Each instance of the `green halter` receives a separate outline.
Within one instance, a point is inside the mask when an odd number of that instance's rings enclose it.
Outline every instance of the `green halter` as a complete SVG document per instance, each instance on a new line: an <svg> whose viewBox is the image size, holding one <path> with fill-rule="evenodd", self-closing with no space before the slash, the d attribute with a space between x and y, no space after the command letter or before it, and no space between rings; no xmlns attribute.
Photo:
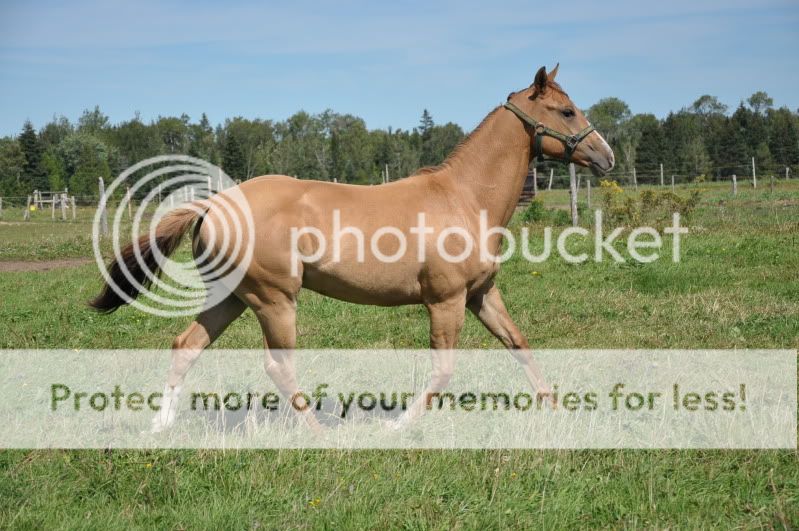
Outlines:
<svg viewBox="0 0 799 531"><path fill-rule="evenodd" d="M569 163L573 154L580 142L595 130L594 125L590 125L574 135L569 136L547 127L542 123L536 120L525 113L514 104L508 101L503 106L515 114L520 119L534 129L534 147L533 156L536 157L543 155L542 148L542 141L544 136L549 136L561 141L565 147L564 163Z"/></svg>

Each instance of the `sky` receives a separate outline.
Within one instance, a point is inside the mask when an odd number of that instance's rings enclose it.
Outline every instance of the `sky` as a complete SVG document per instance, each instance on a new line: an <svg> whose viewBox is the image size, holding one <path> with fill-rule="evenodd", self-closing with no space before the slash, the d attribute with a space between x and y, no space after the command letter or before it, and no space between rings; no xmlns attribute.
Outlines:
<svg viewBox="0 0 799 531"><path fill-rule="evenodd" d="M114 123L130 119L138 112L146 120L185 113L195 120L205 111L213 124L235 116L283 119L302 109L315 114L328 108L362 117L370 128L413 128L426 107L437 123L456 122L469 131L511 91L529 86L538 67L561 64L558 80L578 106L586 108L603 97L614 96L626 101L634 113L650 112L660 117L689 105L702 94L712 94L733 108L758 89L767 91L777 106L799 109L799 1L768 0L756 2L735 0L560 2L380 1L280 2L142 0L134 2L99 1L48 2L0 0L0 135L16 135L27 118L38 128L58 114L75 121L85 109L99 105Z"/></svg>

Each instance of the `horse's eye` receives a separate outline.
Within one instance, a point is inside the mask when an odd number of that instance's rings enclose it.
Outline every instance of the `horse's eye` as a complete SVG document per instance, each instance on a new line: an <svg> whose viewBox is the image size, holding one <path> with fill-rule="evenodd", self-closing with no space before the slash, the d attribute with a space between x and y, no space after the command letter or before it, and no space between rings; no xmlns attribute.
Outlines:
<svg viewBox="0 0 799 531"><path fill-rule="evenodd" d="M564 117L569 118L573 117L575 114L573 109L568 108L561 111L561 112Z"/></svg>

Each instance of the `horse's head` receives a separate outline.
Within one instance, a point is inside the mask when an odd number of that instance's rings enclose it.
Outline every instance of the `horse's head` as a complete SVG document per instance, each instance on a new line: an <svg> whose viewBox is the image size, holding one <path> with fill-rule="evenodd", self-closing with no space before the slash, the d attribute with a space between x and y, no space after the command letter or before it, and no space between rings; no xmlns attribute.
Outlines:
<svg viewBox="0 0 799 531"><path fill-rule="evenodd" d="M536 74L534 81L528 88L510 95L505 107L516 114L527 126L535 155L541 155L590 168L595 175L605 174L614 167L614 155L612 150L604 139L590 124L582 112L554 80L558 70L557 66L548 75L545 67L541 67Z"/></svg>

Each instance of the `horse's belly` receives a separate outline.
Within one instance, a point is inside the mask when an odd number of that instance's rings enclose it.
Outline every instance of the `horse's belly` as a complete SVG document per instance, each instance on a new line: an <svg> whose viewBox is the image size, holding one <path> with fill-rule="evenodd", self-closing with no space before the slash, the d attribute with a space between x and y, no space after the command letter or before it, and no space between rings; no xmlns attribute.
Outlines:
<svg viewBox="0 0 799 531"><path fill-rule="evenodd" d="M401 267L393 267L389 264L368 267L364 264L355 263L353 264L339 264L334 268L318 268L306 263L303 275L303 287L327 296L353 303L386 306L391 306L421 303L420 289L416 274Z"/></svg>

